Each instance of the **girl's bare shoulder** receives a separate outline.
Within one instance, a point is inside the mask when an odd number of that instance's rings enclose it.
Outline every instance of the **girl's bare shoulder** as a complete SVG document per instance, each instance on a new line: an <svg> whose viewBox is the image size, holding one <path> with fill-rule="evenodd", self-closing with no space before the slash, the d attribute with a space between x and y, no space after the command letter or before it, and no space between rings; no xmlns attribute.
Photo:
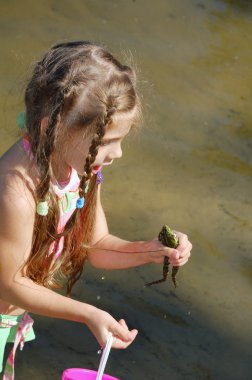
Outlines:
<svg viewBox="0 0 252 380"><path fill-rule="evenodd" d="M0 159L0 253L0 286L3 290L6 284L10 284L14 276L20 272L26 259L28 258L31 250L35 216L35 200L34 196L35 184L32 176L29 170L30 165L29 160L21 149L19 142L11 147Z"/></svg>
<svg viewBox="0 0 252 380"><path fill-rule="evenodd" d="M15 208L17 212L21 212L27 216L35 212L35 196L36 176L32 167L31 162L22 148L21 140L19 141L9 148L9 150L0 158L0 204L1 214L5 211L11 211L11 209Z"/></svg>

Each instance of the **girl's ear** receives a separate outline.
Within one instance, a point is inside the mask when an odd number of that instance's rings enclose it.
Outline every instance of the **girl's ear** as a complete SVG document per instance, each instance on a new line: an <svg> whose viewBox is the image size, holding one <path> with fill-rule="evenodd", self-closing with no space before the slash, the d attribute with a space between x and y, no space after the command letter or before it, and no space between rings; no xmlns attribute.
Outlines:
<svg viewBox="0 0 252 380"><path fill-rule="evenodd" d="M48 124L48 116L44 116L46 117L43 117L40 124L40 128L41 136L44 136L46 132Z"/></svg>

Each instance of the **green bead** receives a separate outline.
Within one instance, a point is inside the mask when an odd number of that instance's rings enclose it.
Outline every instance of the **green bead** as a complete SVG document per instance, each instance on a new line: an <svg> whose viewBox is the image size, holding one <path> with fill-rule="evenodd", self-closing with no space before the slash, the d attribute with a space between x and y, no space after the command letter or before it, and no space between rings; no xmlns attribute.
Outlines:
<svg viewBox="0 0 252 380"><path fill-rule="evenodd" d="M21 129L25 128L26 124L26 116L25 112L19 112L17 119L18 128Z"/></svg>
<svg viewBox="0 0 252 380"><path fill-rule="evenodd" d="M85 193L87 193L89 188L89 184L86 184L85 189Z"/></svg>
<svg viewBox="0 0 252 380"><path fill-rule="evenodd" d="M49 210L48 203L47 201L42 201L37 204L36 212L40 215L42 216L46 216L48 213L48 208Z"/></svg>

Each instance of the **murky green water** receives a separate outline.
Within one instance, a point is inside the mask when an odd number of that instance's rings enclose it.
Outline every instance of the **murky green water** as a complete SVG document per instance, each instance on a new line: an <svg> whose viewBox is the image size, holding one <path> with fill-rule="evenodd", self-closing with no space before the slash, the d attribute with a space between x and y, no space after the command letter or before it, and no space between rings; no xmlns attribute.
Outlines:
<svg viewBox="0 0 252 380"><path fill-rule="evenodd" d="M58 41L73 39L88 39L103 41L119 58L131 51L139 70L140 85L146 110L144 127L138 135L125 142L124 157L106 171L103 197L111 232L128 239L148 239L156 236L163 223L168 223L176 229L187 232L194 245L192 260L179 272L179 287L175 292L169 282L146 290L143 283L159 277L162 268L154 265L125 271L107 272L86 267L82 280L76 287L74 296L110 311L116 317L125 317L130 326L139 328L138 340L127 351L112 351L106 371L124 380L252 380L251 348L252 342L252 299L251 295L252 273L252 202L251 198L252 180L252 73L252 5L250 1L195 0L119 1L114 0L98 1L9 1L0 0L1 71L0 110L1 115L0 150L4 151L16 138L15 116L22 108L22 91L32 63L51 45ZM74 323L37 318L37 341L25 347L23 354L17 357L17 379L58 380L63 369L76 366L94 368L98 366L97 343L86 328Z"/></svg>

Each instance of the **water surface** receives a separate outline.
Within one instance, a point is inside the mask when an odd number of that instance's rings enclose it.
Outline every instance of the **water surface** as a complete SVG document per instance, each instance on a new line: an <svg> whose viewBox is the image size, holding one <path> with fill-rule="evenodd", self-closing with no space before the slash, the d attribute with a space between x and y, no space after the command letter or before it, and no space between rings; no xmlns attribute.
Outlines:
<svg viewBox="0 0 252 380"><path fill-rule="evenodd" d="M140 329L137 341L126 351L112 351L106 371L124 380L219 380L252 379L251 349L252 339L251 319L252 315L251 289L252 279L251 237L252 219L251 187L252 183L252 110L251 106L252 68L252 6L250 1L190 0L125 1L121 0L63 1L46 0L42 2L0 2L0 36L2 48L0 106L2 125L0 132L0 149L3 153L17 137L16 126L16 114L23 109L22 93L33 62L40 58L43 51L56 42L71 39L90 39L102 42L120 58L127 57L128 62L133 60L138 69L139 83L145 109L145 120L143 129L124 143L124 157L104 172L103 201L111 232L125 239L150 239L157 235L164 222L188 234L194 246L192 259L179 273L179 287L175 292L170 282L148 289L144 288L144 283L160 277L161 267L155 265L123 271L106 272L86 266L81 282L75 287L74 296L108 310L114 317L124 317L131 326ZM76 366L94 368L98 366L97 343L85 327L74 323L37 317L37 341L25 347L23 354L17 357L17 379L59 379L63 369Z"/></svg>

